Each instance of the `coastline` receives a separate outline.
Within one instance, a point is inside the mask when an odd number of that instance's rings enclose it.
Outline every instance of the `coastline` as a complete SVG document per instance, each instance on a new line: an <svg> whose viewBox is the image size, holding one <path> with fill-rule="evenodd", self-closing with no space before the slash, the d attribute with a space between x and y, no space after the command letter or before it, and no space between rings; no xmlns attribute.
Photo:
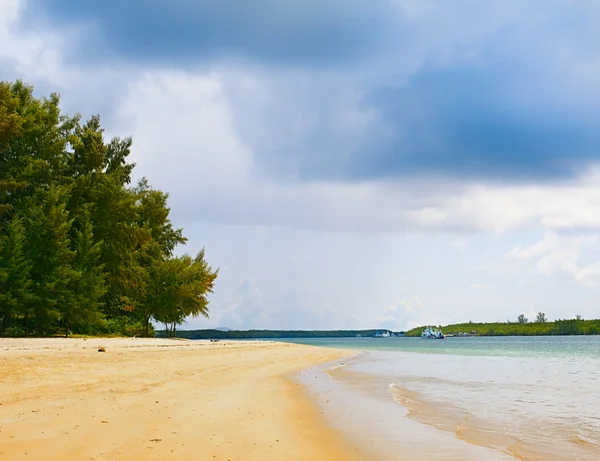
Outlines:
<svg viewBox="0 0 600 461"><path fill-rule="evenodd" d="M309 388L331 425L351 440L357 440L372 459L399 460L422 458L438 461L457 459L464 461L557 460L574 459L596 461L600 452L600 425L594 409L599 405L594 385L600 377L598 365L600 343L593 338L554 338L550 340L541 338L488 340L484 338L457 340L454 348L435 342L407 339L397 340L395 348L390 341L331 341L330 346L345 347L351 344L362 352L335 365L321 365L299 373L299 380Z"/></svg>
<svg viewBox="0 0 600 461"><path fill-rule="evenodd" d="M150 339L98 338L82 339L51 338L47 339L0 339L0 384L3 390L0 400L0 457L14 460L77 459L112 460L192 459L249 460L359 459L359 453L344 436L329 425L307 390L288 376L296 372L350 356L354 351L283 343L252 341L191 341ZM101 345L107 352L97 352Z"/></svg>
<svg viewBox="0 0 600 461"><path fill-rule="evenodd" d="M393 398L392 386L387 378L380 379L376 376L353 371L357 363L373 363L372 353L363 351L345 360L343 365L321 364L298 373L297 380L309 389L312 397L323 410L329 424L351 440L360 440L361 449L370 455L370 459L385 461L396 461L414 459L421 457L434 461L460 460L465 461L515 461L517 458L487 446L474 444L458 439L455 434L411 418L406 403Z"/></svg>

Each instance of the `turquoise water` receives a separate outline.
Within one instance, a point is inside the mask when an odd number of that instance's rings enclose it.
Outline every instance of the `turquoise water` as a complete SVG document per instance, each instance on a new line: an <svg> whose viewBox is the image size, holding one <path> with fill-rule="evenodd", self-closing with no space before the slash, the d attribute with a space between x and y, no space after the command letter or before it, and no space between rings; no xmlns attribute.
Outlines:
<svg viewBox="0 0 600 461"><path fill-rule="evenodd" d="M539 337L453 337L442 340L424 340L420 338L401 337L397 338L328 338L306 339L286 339L281 341L327 347L369 350L393 350L418 353L460 355L491 356L541 356L550 357L555 356L600 358L600 336L541 336Z"/></svg>
<svg viewBox="0 0 600 461"><path fill-rule="evenodd" d="M325 394L325 387L329 388L327 402L321 402L334 422L342 429L352 426L352 439L369 434L371 440L384 440L395 454L411 445L415 451L403 454L410 457L424 452L425 447L415 445L415 439L426 445L427 459L500 460L510 459L533 460L600 460L600 337L476 337L429 340L418 338L366 338L294 340L290 342L330 347L353 349L363 351L345 362L329 369L324 380L314 379L305 381L319 394ZM490 449L488 455L468 451L469 447ZM436 430L425 435L417 430L419 426ZM405 426L409 420L417 426ZM444 440L443 433L451 437Z"/></svg>

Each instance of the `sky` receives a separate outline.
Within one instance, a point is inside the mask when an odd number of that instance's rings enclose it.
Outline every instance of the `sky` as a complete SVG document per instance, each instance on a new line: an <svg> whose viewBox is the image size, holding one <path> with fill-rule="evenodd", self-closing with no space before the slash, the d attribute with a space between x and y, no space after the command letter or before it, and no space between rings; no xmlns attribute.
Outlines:
<svg viewBox="0 0 600 461"><path fill-rule="evenodd" d="M75 0L1 0L0 5L0 80L21 79L35 86L38 96L59 92L65 113L99 114L108 136L133 136L137 178L146 176L152 185L169 193L172 219L190 240L179 252L195 253L205 246L208 261L221 271L210 301L210 318L189 319L183 328L284 329L404 329L464 321L514 321L521 312L531 318L541 310L550 318L600 318L600 19L598 0L288 0L231 1L179 0L82 2Z"/></svg>

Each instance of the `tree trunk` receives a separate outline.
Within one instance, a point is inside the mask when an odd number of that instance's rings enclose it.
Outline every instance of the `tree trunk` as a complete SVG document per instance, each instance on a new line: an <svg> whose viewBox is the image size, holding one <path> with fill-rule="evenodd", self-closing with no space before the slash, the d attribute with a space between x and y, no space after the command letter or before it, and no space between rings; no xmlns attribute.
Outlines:
<svg viewBox="0 0 600 461"><path fill-rule="evenodd" d="M42 329L43 323L41 320L41 316L39 315L35 315L35 311L34 310L35 328L35 334L37 337L41 337L42 335Z"/></svg>
<svg viewBox="0 0 600 461"><path fill-rule="evenodd" d="M64 322L65 334L65 338L69 336L69 322L66 318Z"/></svg>
<svg viewBox="0 0 600 461"><path fill-rule="evenodd" d="M6 330L7 329L10 316L10 315L8 312L4 314L1 326L0 327L0 335L4 335Z"/></svg>
<svg viewBox="0 0 600 461"><path fill-rule="evenodd" d="M29 313L26 313L24 318L25 322L25 335L26 337L29 336Z"/></svg>
<svg viewBox="0 0 600 461"><path fill-rule="evenodd" d="M145 337L149 337L149 326L150 316L147 316L145 320Z"/></svg>

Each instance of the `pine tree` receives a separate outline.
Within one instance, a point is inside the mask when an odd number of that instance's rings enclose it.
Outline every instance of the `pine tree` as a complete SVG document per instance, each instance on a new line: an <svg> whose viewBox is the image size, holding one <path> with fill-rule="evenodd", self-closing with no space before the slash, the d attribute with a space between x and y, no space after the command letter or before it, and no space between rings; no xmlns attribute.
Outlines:
<svg viewBox="0 0 600 461"><path fill-rule="evenodd" d="M66 331L99 331L88 327L99 323L115 332L137 334L144 322L147 334L150 319L164 316L174 328L187 314L207 313L206 293L212 283L200 283L193 270L193 261L190 257L172 258L176 246L186 242L181 229L175 228L169 219L168 194L152 188L145 178L131 188L133 164L128 162L132 143L131 138L114 138L107 144L104 140L104 132L96 115L83 123L79 114L71 117L61 113L57 93L45 98L35 98L32 86L19 82L0 82L0 322L0 330L9 322L24 327L26 334L31 323L39 333L55 333L57 326ZM103 315L109 322L102 322Z"/></svg>
<svg viewBox="0 0 600 461"><path fill-rule="evenodd" d="M105 282L105 276L100 261L102 242L95 243L88 210L84 208L80 222L81 229L76 231L73 240L73 249L75 253L72 265L71 282L68 288L72 294L58 308L60 312L66 337L72 324L78 323L89 325L99 324L103 318L100 308L103 304L102 299L106 291Z"/></svg>
<svg viewBox="0 0 600 461"><path fill-rule="evenodd" d="M31 265L25 254L24 247L26 239L22 218L14 217L5 231L0 236L0 314L2 318L0 325L0 334L4 333L13 315L20 312L21 307L30 300L30 288L31 282L29 276Z"/></svg>
<svg viewBox="0 0 600 461"><path fill-rule="evenodd" d="M22 118L17 110L19 105L18 100L13 93L11 85L5 82L0 82L0 214L4 213L12 208L11 203L11 194L23 187L23 184L15 180L9 176L9 163L11 154L9 147L11 143L21 132ZM2 222L0 217L0 229L2 226Z"/></svg>
<svg viewBox="0 0 600 461"><path fill-rule="evenodd" d="M72 265L76 253L70 249L70 242L69 233L72 222L67 210L65 201L68 190L59 187L55 187L39 195L41 205L36 207L32 217L32 222L29 230L28 241L29 258L32 262L31 274L32 282L32 298L28 305L26 316L34 314L36 322L36 329L38 334L44 332L49 322L60 317L60 306L66 303L73 303L74 294L69 288L76 275Z"/></svg>

